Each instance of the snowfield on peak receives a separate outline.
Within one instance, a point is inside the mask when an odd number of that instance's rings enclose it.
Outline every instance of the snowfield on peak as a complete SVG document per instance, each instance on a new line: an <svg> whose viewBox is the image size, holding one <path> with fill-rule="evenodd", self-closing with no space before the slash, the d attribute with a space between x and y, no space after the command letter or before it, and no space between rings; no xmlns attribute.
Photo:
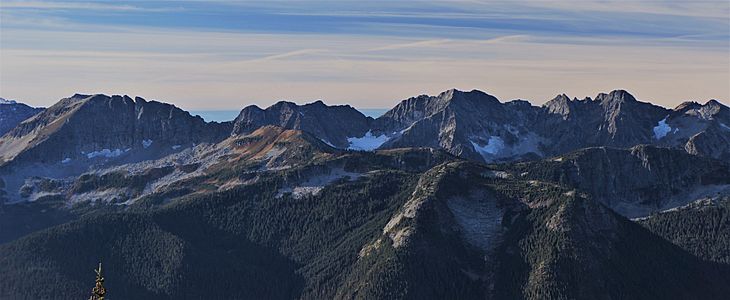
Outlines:
<svg viewBox="0 0 730 300"><path fill-rule="evenodd" d="M374 136L370 130L362 137L349 137L347 138L349 145L347 149L351 150L372 151L376 149L390 139L387 135L383 134L379 136Z"/></svg>
<svg viewBox="0 0 730 300"><path fill-rule="evenodd" d="M659 140L660 139L664 137L670 132L672 131L672 128L666 123L668 116L658 122L658 125L653 128L654 135L655 139Z"/></svg>
<svg viewBox="0 0 730 300"><path fill-rule="evenodd" d="M470 139L470 141L474 149L481 154L485 158L491 155L495 155L505 148L505 144L501 137L497 136L490 136L488 140L486 145L482 146Z"/></svg>
<svg viewBox="0 0 730 300"><path fill-rule="evenodd" d="M112 150L108 149L101 149L103 150L95 151L86 154L87 158L92 159L92 158L101 157L112 158L120 156L125 153L129 151L131 149L116 149Z"/></svg>

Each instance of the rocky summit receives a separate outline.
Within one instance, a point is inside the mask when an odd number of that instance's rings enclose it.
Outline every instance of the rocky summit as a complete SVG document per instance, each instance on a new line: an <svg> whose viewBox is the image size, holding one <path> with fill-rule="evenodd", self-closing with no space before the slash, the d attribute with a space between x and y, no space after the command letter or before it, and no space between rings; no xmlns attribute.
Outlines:
<svg viewBox="0 0 730 300"><path fill-rule="evenodd" d="M265 109L254 106L249 106L243 109L234 121L233 135L249 133L263 126L273 125L288 129L302 130L313 134L327 143L336 147L345 148L349 147L347 137L364 136L368 131L372 118L366 117L354 108L348 105L338 106L327 106L322 101L318 101L304 105L297 105L291 102L281 101Z"/></svg>
<svg viewBox="0 0 730 300"><path fill-rule="evenodd" d="M382 116L370 119L351 106L329 106L321 101L300 105L284 100L264 109L248 105L233 122L206 122L173 105L131 96L73 95L43 110L8 101L0 102L0 124L8 128L0 139L0 299L77 299L88 295L89 269L103 260L108 294L121 299L569 299L725 299L730 292L730 109L720 101L686 102L672 109L641 101L622 89L579 100L560 94L539 107L523 100L502 101L484 92L449 90L434 96L423 95L402 100Z"/></svg>
<svg viewBox="0 0 730 300"><path fill-rule="evenodd" d="M34 108L22 103L19 103L13 100L7 100L3 98L0 98L0 136L12 129L24 120L42 111L44 108Z"/></svg>

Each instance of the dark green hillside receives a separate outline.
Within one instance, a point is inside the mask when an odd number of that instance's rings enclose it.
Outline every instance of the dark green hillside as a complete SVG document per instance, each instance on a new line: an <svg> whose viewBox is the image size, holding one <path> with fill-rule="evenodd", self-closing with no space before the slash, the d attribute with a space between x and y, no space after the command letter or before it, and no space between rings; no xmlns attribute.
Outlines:
<svg viewBox="0 0 730 300"><path fill-rule="evenodd" d="M123 299L137 299L154 297L175 299L226 298L327 298L333 296L347 269L353 264L361 245L381 230L394 210L401 205L410 194L413 184L412 175L396 171L382 171L370 174L356 181L342 181L326 188L318 195L295 199L288 193L277 199L275 191L282 184L274 179L264 180L257 184L210 195L183 199L173 204L145 213L123 213L99 214L43 231L0 247L0 292L0 298L27 296L59 295L63 298L80 298L88 292L90 269L99 259L104 262L110 295ZM48 283L43 290L33 289L39 281ZM23 278L35 278L29 282Z"/></svg>
<svg viewBox="0 0 730 300"><path fill-rule="evenodd" d="M705 260L726 264L730 264L730 196L711 202L707 200L694 203L687 207L654 215L638 222L654 233L664 238L691 253Z"/></svg>
<svg viewBox="0 0 730 300"><path fill-rule="evenodd" d="M467 163L450 163L435 167L422 175L415 191L397 216L402 213L403 217L382 235L369 241L360 254L361 258L350 273L345 283L338 291L337 298L376 299L483 299L489 295L489 280L492 262L487 262L487 254L462 240L462 230L447 203L455 197L467 197L474 191L488 189L485 181L478 173L479 168ZM484 198L476 201L498 202L497 199ZM415 212L414 217L410 218L406 216L412 208ZM409 235L402 239L394 238L400 234ZM502 202L494 206L504 206Z"/></svg>
<svg viewBox="0 0 730 300"><path fill-rule="evenodd" d="M567 197L547 207L534 209L516 214L498 254L499 268L496 278L495 296L500 299L721 299L730 292L729 268L706 263L628 220L589 200L576 197Z"/></svg>
<svg viewBox="0 0 730 300"><path fill-rule="evenodd" d="M730 293L730 272L727 265L700 259L693 254L724 263L726 203L694 215L676 215L678 227L662 222L672 214L663 214L644 221L649 230L614 212L585 193L564 184L519 175L526 170L504 170L505 166L482 166L425 149L380 151L376 153L347 153L291 168L251 173L232 165L176 185L194 185L196 192L152 194L130 206L88 204L74 209L86 213L76 220L0 245L0 299L29 298L86 298L93 282L93 269L100 259L104 264L110 299L129 299L471 299L722 299ZM219 190L214 183L235 180L246 183ZM88 186L114 184L114 180L99 179ZM711 245L707 254L692 246Z"/></svg>
<svg viewBox="0 0 730 300"><path fill-rule="evenodd" d="M135 214L102 214L50 229L0 247L3 257L0 261L0 269L5 270L0 276L0 298L15 298L20 296L37 299L84 299L90 290L89 280L93 275L87 266L102 261L105 266L108 287L117 299L171 298L185 297L192 299L253 296L260 297L290 298L299 293L302 283L301 277L294 275L295 264L273 251L217 230L200 226L194 231L170 231L160 226L152 216ZM37 289L39 281L43 283L44 289ZM279 282L283 276L289 280Z"/></svg>
<svg viewBox="0 0 730 300"><path fill-rule="evenodd" d="M18 238L36 231L67 222L76 217L74 213L57 208L62 203L52 198L47 198L35 202L7 205L9 204L0 204L0 244L14 240Z"/></svg>

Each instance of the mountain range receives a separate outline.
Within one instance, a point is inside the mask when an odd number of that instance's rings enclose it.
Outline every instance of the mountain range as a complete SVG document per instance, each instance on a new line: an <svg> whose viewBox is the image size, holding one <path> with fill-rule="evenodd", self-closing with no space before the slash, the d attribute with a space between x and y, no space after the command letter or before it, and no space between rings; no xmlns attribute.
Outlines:
<svg viewBox="0 0 730 300"><path fill-rule="evenodd" d="M262 298L413 299L434 298L485 299L723 299L730 291L730 223L727 212L730 190L730 108L718 101L686 102L672 109L637 100L626 91L618 90L579 100L561 94L539 107L522 100L503 102L485 92L449 90L434 96L423 95L403 100L379 118L367 117L349 105L329 106L320 101L302 105L283 101L266 108L246 106L232 122L207 122L172 105L136 97L76 94L45 109L32 109L19 103L0 103L0 128L8 128L0 139L0 289L0 298L79 298L89 292L90 271L101 259L104 263L110 296L137 299Z"/></svg>

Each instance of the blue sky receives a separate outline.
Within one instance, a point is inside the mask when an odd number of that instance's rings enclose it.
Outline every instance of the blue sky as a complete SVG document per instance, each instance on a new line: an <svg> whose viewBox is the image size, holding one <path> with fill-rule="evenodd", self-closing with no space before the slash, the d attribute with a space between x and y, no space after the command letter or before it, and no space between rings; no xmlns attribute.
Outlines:
<svg viewBox="0 0 730 300"><path fill-rule="evenodd" d="M249 104L267 105L282 99L305 103L320 98L331 104L348 103L358 107L389 107L404 98L420 94L435 94L448 88L481 89L505 101L520 98L539 104L562 92L579 98L618 88L627 89L641 99L671 106L689 99L703 101L714 97L726 103L730 97L730 1L717 1L591 1L261 1L4 1L0 2L0 96L44 106L76 92L138 95L146 98L172 102L189 109L238 109Z"/></svg>

